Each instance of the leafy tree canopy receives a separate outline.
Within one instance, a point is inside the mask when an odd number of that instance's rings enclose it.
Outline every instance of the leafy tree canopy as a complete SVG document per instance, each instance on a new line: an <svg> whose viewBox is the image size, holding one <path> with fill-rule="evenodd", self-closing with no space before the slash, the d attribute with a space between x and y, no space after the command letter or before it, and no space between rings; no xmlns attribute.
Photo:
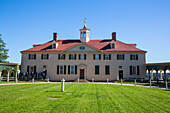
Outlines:
<svg viewBox="0 0 170 113"><path fill-rule="evenodd" d="M4 43L4 42L1 38L1 33L0 35L0 63L8 63L8 61L6 61L9 56L8 55L8 51L10 50L6 49L6 43Z"/></svg>

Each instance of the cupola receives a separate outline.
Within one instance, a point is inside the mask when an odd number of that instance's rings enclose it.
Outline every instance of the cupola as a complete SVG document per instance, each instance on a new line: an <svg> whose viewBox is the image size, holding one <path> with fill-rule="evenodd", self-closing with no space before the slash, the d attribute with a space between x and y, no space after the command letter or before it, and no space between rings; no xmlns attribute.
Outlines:
<svg viewBox="0 0 170 113"><path fill-rule="evenodd" d="M84 28L82 29L80 29L80 41L83 42L88 42L89 41L89 37L90 29L87 29L86 26L86 19L84 22Z"/></svg>
<svg viewBox="0 0 170 113"><path fill-rule="evenodd" d="M116 44L116 32L113 32L112 35L112 42L111 40L110 45L111 49L114 49Z"/></svg>
<svg viewBox="0 0 170 113"><path fill-rule="evenodd" d="M58 34L57 33L53 33L53 38L52 45L52 49L56 49L58 46L58 41L57 43L58 39Z"/></svg>

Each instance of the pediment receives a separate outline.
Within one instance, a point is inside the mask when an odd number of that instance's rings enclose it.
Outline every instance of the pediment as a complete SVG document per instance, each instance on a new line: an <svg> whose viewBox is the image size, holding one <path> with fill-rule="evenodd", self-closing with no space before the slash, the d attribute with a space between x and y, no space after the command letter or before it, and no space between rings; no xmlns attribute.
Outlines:
<svg viewBox="0 0 170 113"><path fill-rule="evenodd" d="M72 53L86 53L84 52L89 53L95 53L93 52L97 53L95 52L101 52L101 50L100 50L85 43L82 43L75 45L61 52Z"/></svg>

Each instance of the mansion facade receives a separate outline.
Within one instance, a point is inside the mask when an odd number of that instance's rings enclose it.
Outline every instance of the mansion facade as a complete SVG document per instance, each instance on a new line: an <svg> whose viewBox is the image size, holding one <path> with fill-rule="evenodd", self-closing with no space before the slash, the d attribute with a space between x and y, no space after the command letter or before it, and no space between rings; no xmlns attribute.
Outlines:
<svg viewBox="0 0 170 113"><path fill-rule="evenodd" d="M83 29L80 29L80 40L58 40L58 33L53 33L53 40L43 44L34 44L32 48L22 51L21 72L24 73L28 72L29 74L34 73L45 73L46 77L53 81L59 81L64 78L67 81L74 81L78 79L92 80L93 79L96 81L106 81L108 78L110 82L111 81L123 79L143 79L145 76L145 55L146 51L136 48L136 44L127 44L117 40L116 37L116 32L112 32L112 39L102 40L90 40L89 36L90 30L86 28L86 23Z"/></svg>

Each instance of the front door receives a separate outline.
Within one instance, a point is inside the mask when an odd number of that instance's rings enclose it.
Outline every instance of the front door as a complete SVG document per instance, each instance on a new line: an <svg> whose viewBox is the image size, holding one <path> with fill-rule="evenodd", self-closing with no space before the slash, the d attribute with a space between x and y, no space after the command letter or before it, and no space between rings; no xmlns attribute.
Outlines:
<svg viewBox="0 0 170 113"><path fill-rule="evenodd" d="M123 70L119 70L119 80L123 79Z"/></svg>
<svg viewBox="0 0 170 113"><path fill-rule="evenodd" d="M84 69L80 69L80 79L84 79Z"/></svg>

